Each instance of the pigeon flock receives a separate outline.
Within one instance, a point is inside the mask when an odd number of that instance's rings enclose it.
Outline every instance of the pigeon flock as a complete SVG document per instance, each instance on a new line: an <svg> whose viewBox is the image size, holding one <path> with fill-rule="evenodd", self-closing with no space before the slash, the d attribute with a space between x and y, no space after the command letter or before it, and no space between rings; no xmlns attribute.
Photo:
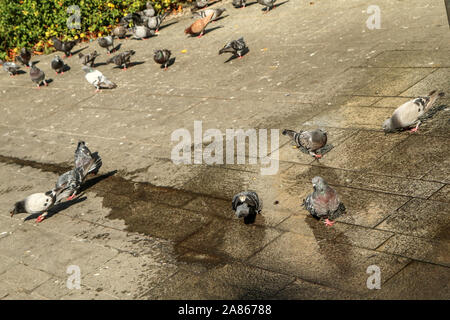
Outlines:
<svg viewBox="0 0 450 320"><path fill-rule="evenodd" d="M96 174L103 163L97 153L91 153L84 142L79 142L75 154L74 168L59 177L53 190L42 193L35 193L16 203L10 213L12 217L16 213L40 214L37 220L38 223L45 218L51 208L65 199L71 201L78 193L88 174ZM127 15L113 29L111 34L97 39L98 45L106 50L106 54L110 55L116 51L114 44L115 38L128 38L128 34L132 32L131 39L147 39L158 33L161 25L168 13L157 15L151 3L147 2L145 10ZM303 206L316 219L323 220L326 226L332 226L336 218L345 213L346 207L341 201L337 193L322 177L317 176L312 179L313 192L303 200ZM414 99L403 104L396 109L390 118L381 125L385 133L400 131L412 128L410 132L416 132L421 124L421 118L444 93L434 90L426 96ZM282 134L290 138L298 149L318 160L322 158L326 150L328 138L326 131L321 129L298 131L283 129ZM207 8L211 1L205 0L195 0L195 10L192 17L196 20L183 31L192 36L202 37L209 23L219 18L226 8ZM232 200L232 208L237 218L243 218L245 223L250 223L262 209L262 201L255 191L244 191L235 195ZM101 89L115 89L117 85L105 77L100 71L93 69L95 60L100 54L95 51L87 54L79 53L78 57L87 81L95 87L97 92ZM41 84L48 85L45 75L31 60L31 53L24 47L16 58L17 62L28 68L31 79L39 88ZM218 54L231 53L233 58L242 58L248 50L244 37L226 43ZM114 64L125 71L136 51L129 50L120 53L106 60L106 64ZM55 37L51 39L56 50L65 53L63 58L72 56L72 49L80 40L68 41L64 42ZM171 51L167 49L156 49L153 56L154 61L166 71L170 64ZM51 62L51 67L57 74L64 73L65 63L57 54ZM0 60L4 70L11 76L17 75L20 68L15 62L5 62ZM274 9L276 0L257 0L264 8L264 14ZM236 8L245 8L247 0L233 0L232 5Z"/></svg>

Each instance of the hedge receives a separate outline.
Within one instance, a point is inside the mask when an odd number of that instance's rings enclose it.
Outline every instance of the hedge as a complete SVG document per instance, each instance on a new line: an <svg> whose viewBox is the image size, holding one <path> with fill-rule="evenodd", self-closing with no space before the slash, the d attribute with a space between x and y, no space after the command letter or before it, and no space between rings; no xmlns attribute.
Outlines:
<svg viewBox="0 0 450 320"><path fill-rule="evenodd" d="M65 40L80 38L85 39L94 38L108 32L111 28L119 22L120 18L127 14L141 10L145 7L147 0L0 0L0 58L9 60L13 59L15 54L23 47L27 47L36 53L49 53L53 50L50 38L56 36ZM181 10L181 0L151 0L156 11ZM68 20L75 12L68 12L68 8L76 4L80 10L80 29L70 28L66 25Z"/></svg>

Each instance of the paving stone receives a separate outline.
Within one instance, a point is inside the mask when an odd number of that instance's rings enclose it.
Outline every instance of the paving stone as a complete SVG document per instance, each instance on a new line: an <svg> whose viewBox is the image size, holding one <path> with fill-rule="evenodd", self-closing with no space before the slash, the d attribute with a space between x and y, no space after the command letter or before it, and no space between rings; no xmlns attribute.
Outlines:
<svg viewBox="0 0 450 320"><path fill-rule="evenodd" d="M399 258L369 250L354 247L329 241L320 241L313 237L287 232L266 247L249 260L252 265L277 272L288 272L302 279L319 284L352 292L366 294L368 290L366 284L368 276L365 272L370 265L378 265L386 277L392 276L407 264L409 260L405 258Z"/></svg>
<svg viewBox="0 0 450 320"><path fill-rule="evenodd" d="M418 237L422 237L432 239L436 238L441 239L449 239L448 229L447 227L450 221L450 217L448 215L449 208L446 203L427 200L413 199L406 204L390 216L376 228Z"/></svg>
<svg viewBox="0 0 450 320"><path fill-rule="evenodd" d="M386 283L382 285L377 297L381 299L415 299L430 300L428 299L448 300L450 296L450 289L449 285L450 281L450 273L446 267L418 262L413 262L405 268Z"/></svg>
<svg viewBox="0 0 450 320"><path fill-rule="evenodd" d="M237 259L245 259L253 254L269 243L275 238L280 235L280 232L271 228L264 228L253 225L246 225L240 220L222 220L214 219L208 226L193 235L180 243L181 246L191 248L219 256L230 257Z"/></svg>
<svg viewBox="0 0 450 320"><path fill-rule="evenodd" d="M399 255L424 262L428 262L449 267L450 265L450 240L432 240L397 234L395 235L378 248L378 250Z"/></svg>

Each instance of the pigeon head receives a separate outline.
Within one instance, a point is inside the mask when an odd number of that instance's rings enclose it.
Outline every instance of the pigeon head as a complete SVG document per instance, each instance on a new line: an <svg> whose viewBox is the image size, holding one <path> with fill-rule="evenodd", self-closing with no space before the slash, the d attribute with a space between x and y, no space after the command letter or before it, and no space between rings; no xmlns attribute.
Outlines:
<svg viewBox="0 0 450 320"><path fill-rule="evenodd" d="M392 122L392 118L389 118L385 120L382 126L382 127L385 133L386 132L390 132L394 131L394 128Z"/></svg>
<svg viewBox="0 0 450 320"><path fill-rule="evenodd" d="M317 191L322 192L326 190L327 184L325 180L321 177L319 176L317 176L312 179L312 184L315 191Z"/></svg>
<svg viewBox="0 0 450 320"><path fill-rule="evenodd" d="M250 213L250 208L247 203L244 202L236 208L236 217L239 218L247 217Z"/></svg>
<svg viewBox="0 0 450 320"><path fill-rule="evenodd" d="M20 201L15 203L13 208L10 210L10 214L11 218L14 214L22 213L24 213L26 212L25 208L25 204L24 201Z"/></svg>

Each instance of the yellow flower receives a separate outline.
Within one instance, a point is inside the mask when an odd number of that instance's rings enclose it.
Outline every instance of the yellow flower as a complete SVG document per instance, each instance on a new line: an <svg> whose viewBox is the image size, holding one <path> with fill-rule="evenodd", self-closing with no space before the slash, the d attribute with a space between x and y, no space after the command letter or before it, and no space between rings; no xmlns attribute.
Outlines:
<svg viewBox="0 0 450 320"><path fill-rule="evenodd" d="M25 11L25 10L21 12L25 15L29 14L28 13L28 11Z"/></svg>
<svg viewBox="0 0 450 320"><path fill-rule="evenodd" d="M13 52L17 53L19 50L17 47L13 49Z"/></svg>
<svg viewBox="0 0 450 320"><path fill-rule="evenodd" d="M109 5L107 6L111 8L111 9L115 7L115 5L111 3L106 4Z"/></svg>
<svg viewBox="0 0 450 320"><path fill-rule="evenodd" d="M85 37L85 33L81 33L80 36L80 38L84 38Z"/></svg>
<svg viewBox="0 0 450 320"><path fill-rule="evenodd" d="M75 40L79 38L78 37L76 34L74 38Z"/></svg>

